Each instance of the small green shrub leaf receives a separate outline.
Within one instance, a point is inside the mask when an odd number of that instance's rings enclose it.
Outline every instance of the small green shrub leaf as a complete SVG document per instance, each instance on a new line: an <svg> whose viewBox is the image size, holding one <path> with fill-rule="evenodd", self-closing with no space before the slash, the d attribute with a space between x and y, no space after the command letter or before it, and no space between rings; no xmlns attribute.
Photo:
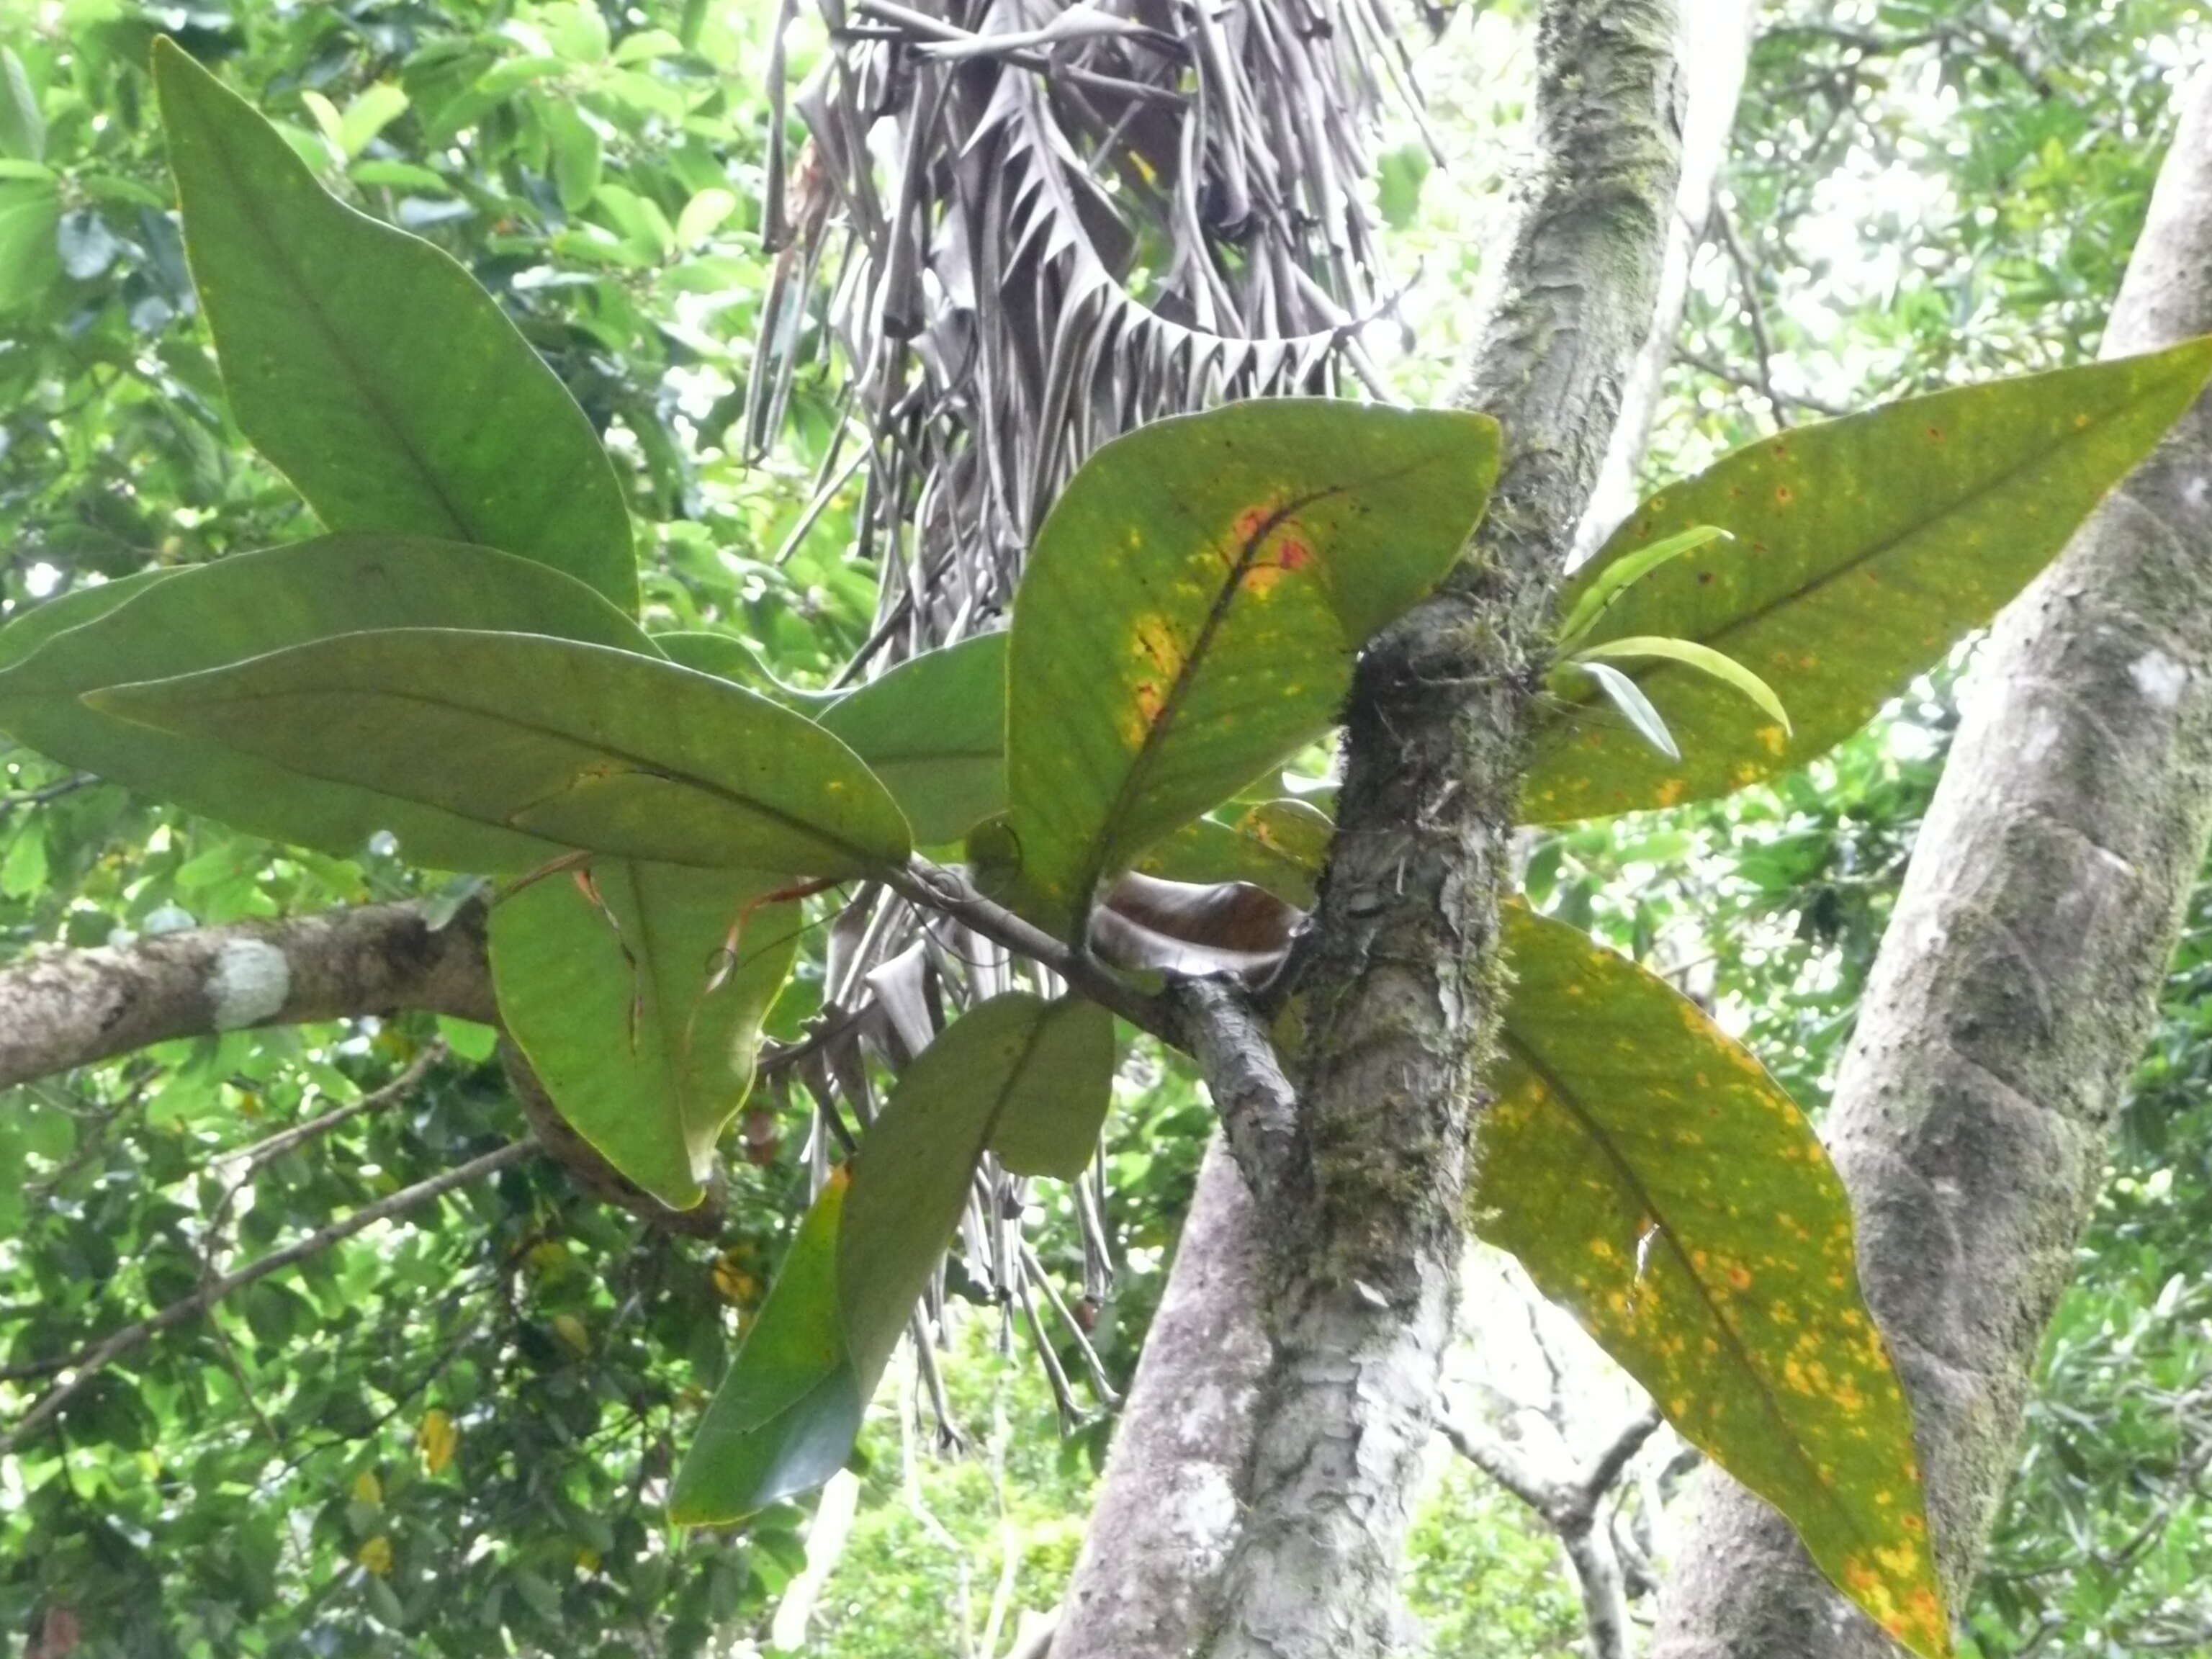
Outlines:
<svg viewBox="0 0 2212 1659"><path fill-rule="evenodd" d="M1809 1123L1755 1059L1662 981L1572 927L1511 905L1505 909L1507 951L1517 981L1507 1012L1496 1103L1483 1115L1471 1220L1478 1235L1517 1255L1543 1293L1567 1308L1652 1395L1677 1429L1790 1521L1820 1569L1898 1640L1929 1659L1950 1652L1907 1402L1858 1286L1850 1200Z"/></svg>
<svg viewBox="0 0 2212 1659"><path fill-rule="evenodd" d="M1679 742L1679 762L1647 750L1591 686L1565 688L1570 702L1539 726L1522 803L1528 822L1559 822L1711 798L1799 766L1844 738L1967 631L1989 621L2060 549L2095 504L2148 453L2198 394L2212 366L2212 337L2156 353L1939 392L1784 433L1729 455L1703 473L1661 491L1636 511L1561 596L1564 615L1576 616L1615 563L1692 527L1719 526L1731 534L1647 572L1593 618L1580 645L1653 635L1698 642L1746 666L1778 691L1795 725L1790 731L1688 663L1654 658L1632 675Z"/></svg>
<svg viewBox="0 0 2212 1659"><path fill-rule="evenodd" d="M1717 540L1729 539L1729 532L1713 526L1699 526L1643 547L1637 548L1611 560L1591 582L1579 588L1578 596L1559 627L1561 645L1571 647L1624 591L1660 566Z"/></svg>
<svg viewBox="0 0 2212 1659"><path fill-rule="evenodd" d="M331 529L411 534L481 544L545 562L581 579L628 612L637 609L637 585L629 520L619 483L588 420L551 369L467 272L439 248L347 208L324 191L291 147L250 106L166 38L155 43L154 69L193 279L211 326L234 416L252 443L288 477Z"/></svg>
<svg viewBox="0 0 2212 1659"><path fill-rule="evenodd" d="M1319 399L1255 400L1146 427L1101 448L1066 486L1042 530L1014 605L1008 664L1007 824L1036 920L1066 938L1079 937L1094 890L1155 842L1224 799L1327 729L1341 706L1356 649L1428 592L1452 564L1484 508L1497 465L1498 429L1485 417L1446 411L1407 411Z"/></svg>
<svg viewBox="0 0 2212 1659"><path fill-rule="evenodd" d="M538 635L429 628L337 635L200 673L95 691L87 700L97 711L221 744L289 772L291 792L305 796L348 784L363 813L356 834L368 835L389 816L384 803L404 803L565 848L699 867L833 878L903 863L910 851L908 829L890 797L849 750L809 720L755 694L652 656ZM533 867L542 858L502 859L498 867Z"/></svg>
<svg viewBox="0 0 2212 1659"><path fill-rule="evenodd" d="M526 631L643 653L653 648L630 619L582 582L542 564L488 549L403 537L340 535L82 589L28 611L0 634L0 730L55 759L259 835L343 855L357 855L368 834L389 830L416 863L457 870L528 868L565 850L556 842L334 781L307 788L290 770L201 736L155 729L86 707L82 696L119 683L185 676L337 634L444 623L459 628Z"/></svg>
<svg viewBox="0 0 2212 1659"><path fill-rule="evenodd" d="M700 1202L717 1141L750 1091L762 1024L788 975L803 922L793 902L761 903L781 878L740 871L711 871L610 858L526 883L492 906L489 932L494 981L502 1021L563 1117L621 1173L674 1209Z"/></svg>

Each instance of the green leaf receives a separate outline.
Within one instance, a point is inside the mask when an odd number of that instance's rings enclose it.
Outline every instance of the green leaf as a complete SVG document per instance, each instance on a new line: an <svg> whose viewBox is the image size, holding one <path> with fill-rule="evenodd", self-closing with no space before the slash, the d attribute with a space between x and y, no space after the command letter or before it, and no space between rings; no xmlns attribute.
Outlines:
<svg viewBox="0 0 2212 1659"><path fill-rule="evenodd" d="M80 590L31 611L0 633L0 730L55 759L267 837L352 856L375 830L391 830L416 862L455 869L530 868L565 850L561 844L336 783L303 789L291 772L209 739L156 731L85 707L82 695L123 682L188 675L336 634L442 623L471 629L524 630L641 653L653 648L632 622L586 586L550 568L489 549L405 538L344 534Z"/></svg>
<svg viewBox="0 0 2212 1659"><path fill-rule="evenodd" d="M957 1021L909 1064L853 1160L817 1199L748 1340L704 1419L674 1485L671 1517L680 1524L726 1524L824 1480L846 1461L863 1411L968 1200L977 1162L1004 1122L1021 1118L1018 1147L1064 1161L1068 1146L1035 1121L1050 1115L1063 1135L1073 1135L1068 1118L1086 1117L1100 1053L1097 1013L1079 1015L1021 992L985 1001ZM1106 1021L1105 1079L1111 1081L1110 1020ZM1053 1103L1074 1096L1075 1113Z"/></svg>
<svg viewBox="0 0 2212 1659"><path fill-rule="evenodd" d="M1009 654L1007 827L1018 854L1024 900L1041 922L1066 937L1078 936L1095 887L1159 838L1220 801L1328 729L1346 693L1354 653L1371 635L1421 599L1451 566L1484 507L1497 465L1497 427L1485 417L1446 411L1408 411L1318 399L1265 399L1153 424L1105 446L1076 474L1044 523L1015 602Z"/></svg>
<svg viewBox="0 0 2212 1659"><path fill-rule="evenodd" d="M1788 735L1792 722L1779 698L1764 680L1734 659L1695 641L1657 636L1636 635L1586 647L1569 660L1585 668L1597 659L1663 659L1682 664L1735 689Z"/></svg>
<svg viewBox="0 0 2212 1659"><path fill-rule="evenodd" d="M750 644L735 635L702 630L678 630L653 635L655 646L672 660L701 672L713 674L814 717L842 699L846 693L814 691L791 686L775 678Z"/></svg>
<svg viewBox="0 0 2212 1659"><path fill-rule="evenodd" d="M1002 632L985 635L915 657L845 696L816 718L866 761L898 801L924 846L957 841L978 822L1004 809L1006 635Z"/></svg>
<svg viewBox="0 0 2212 1659"><path fill-rule="evenodd" d="M38 94L20 57L11 49L0 46L0 155L35 162L44 160L46 128Z"/></svg>
<svg viewBox="0 0 2212 1659"><path fill-rule="evenodd" d="M1507 1015L1496 1103L1483 1115L1471 1219L1479 1236L1516 1254L1545 1295L1565 1306L1652 1395L1677 1429L1792 1522L1820 1569L1899 1640L1931 1659L1950 1651L1908 1408L1887 1349L1859 1291L1850 1200L1809 1123L1757 1060L1663 982L1574 928L1509 905L1505 939L1516 982Z"/></svg>
<svg viewBox="0 0 2212 1659"><path fill-rule="evenodd" d="M0 179L0 313L26 307L40 297L61 273L58 240L62 206L57 182L51 178Z"/></svg>
<svg viewBox="0 0 2212 1659"><path fill-rule="evenodd" d="M556 188L563 210L573 216L587 206L599 188L603 166L603 146L599 132L574 106L556 97L548 97L541 104L550 148Z"/></svg>
<svg viewBox="0 0 2212 1659"><path fill-rule="evenodd" d="M1640 738L1671 762L1681 759L1680 750L1663 718L1630 676L1607 664L1596 661L1579 661L1573 665L1593 680Z"/></svg>
<svg viewBox="0 0 2212 1659"><path fill-rule="evenodd" d="M838 1237L850 1182L842 1170L835 1171L802 1223L768 1297L698 1428L674 1481L670 1499L670 1518L678 1525L720 1524L740 1520L780 1499L817 1486L843 1466L859 1431L873 1379L865 1389L847 1352L837 1291Z"/></svg>
<svg viewBox="0 0 2212 1659"><path fill-rule="evenodd" d="M1590 624L1589 642L1654 635L1698 642L1750 668L1778 691L1794 719L1794 732L1742 704L1733 690L1680 661L1654 660L1633 677L1680 743L1679 763L1647 751L1589 690L1539 728L1522 809L1528 822L1556 822L1706 799L1800 766L1846 736L1966 631L1986 622L2055 555L2104 494L2136 465L2197 395L2212 368L2212 338L2160 352L1911 398L1869 413L1794 429L1729 455L1701 475L1660 491L1633 514L1561 597L1571 617L1616 562L1692 526L1721 526L1735 537L1665 563L1626 590Z"/></svg>
<svg viewBox="0 0 2212 1659"><path fill-rule="evenodd" d="M204 672L99 690L86 699L97 710L225 745L289 772L289 793L309 798L337 783L365 793L355 830L366 836L390 816L382 803L407 803L561 847L698 867L833 878L902 864L911 852L908 829L889 794L845 745L805 718L744 690L651 656L539 635L442 629L398 629L324 639ZM528 868L543 860L533 854L490 867Z"/></svg>
<svg viewBox="0 0 2212 1659"><path fill-rule="evenodd" d="M1286 799L1257 804L1227 822L1215 817L1199 818L1154 845L1134 866L1140 872L1176 881L1202 883L1239 881L1255 885L1301 908L1311 908L1334 825L1328 815L1304 800Z"/></svg>
<svg viewBox="0 0 2212 1659"><path fill-rule="evenodd" d="M1581 592L1559 629L1561 645L1571 645L1622 592L1660 566L1717 540L1729 539L1729 532L1712 526L1699 526L1613 558Z"/></svg>
<svg viewBox="0 0 2212 1659"><path fill-rule="evenodd" d="M29 607L0 627L0 670L9 669L57 634L80 626L111 611L154 583L182 573L177 570L157 568L88 586L76 588Z"/></svg>
<svg viewBox="0 0 2212 1659"><path fill-rule="evenodd" d="M1112 1016L1101 1006L1073 996L1050 1004L1040 1017L1035 1041L1012 1086L1006 1092L988 1146L1010 1172L1021 1176L1048 1176L1072 1182L1080 1177L1093 1157L1110 1103L1116 1060Z"/></svg>
<svg viewBox="0 0 2212 1659"><path fill-rule="evenodd" d="M441 250L337 203L267 122L166 39L155 45L155 70L194 280L212 327L234 415L251 441L289 477L331 528L428 535L496 547L568 570L632 612L638 594L629 517L619 484L589 422L556 376L466 271Z"/></svg>
<svg viewBox="0 0 2212 1659"><path fill-rule="evenodd" d="M489 928L494 981L502 1020L563 1117L619 1171L674 1209L700 1202L719 1139L750 1091L761 1026L789 973L803 922L793 903L755 904L780 884L775 877L613 859L526 884L493 905Z"/></svg>

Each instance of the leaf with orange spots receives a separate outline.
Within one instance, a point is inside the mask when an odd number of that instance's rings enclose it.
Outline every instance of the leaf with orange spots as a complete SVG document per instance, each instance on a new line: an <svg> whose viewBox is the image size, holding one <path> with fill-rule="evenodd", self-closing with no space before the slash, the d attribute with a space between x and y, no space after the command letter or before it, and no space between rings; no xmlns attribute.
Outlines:
<svg viewBox="0 0 2212 1659"><path fill-rule="evenodd" d="M1805 763L1848 735L1971 629L1986 623L2061 548L2100 500L2148 453L2212 374L2212 337L2157 353L1948 391L1790 431L1741 450L1644 502L1561 594L1561 615L1577 616L1614 564L1695 526L1729 532L1650 569L1591 617L1581 648L1643 635L1691 641L1725 654L1771 685L1789 711L1792 731L1684 661L1652 658L1630 670L1682 750L1678 762L1650 750L1593 686L1565 680L1536 738L1521 805L1525 821L1550 823L1716 797Z"/></svg>
<svg viewBox="0 0 2212 1659"><path fill-rule="evenodd" d="M1148 849L1135 867L1143 873L1186 882L1243 881L1264 889L1288 903L1310 909L1334 824L1329 816L1304 800L1284 798L1194 820Z"/></svg>
<svg viewBox="0 0 2212 1659"><path fill-rule="evenodd" d="M1929 1659L1949 1654L1948 1627L1930 1548L1910 1413L1887 1347L1859 1291L1850 1200L1808 1121L1758 1061L1664 982L1576 929L1513 905L1506 908L1506 945L1516 976L1495 1103L1483 1115L1471 1221L1479 1236L1516 1255L1544 1294L1565 1306L1646 1388L1675 1427L1791 1522L1820 1569L1902 1644Z"/></svg>
<svg viewBox="0 0 2212 1659"><path fill-rule="evenodd" d="M993 861L1019 860L1012 898L1063 938L1079 938L1095 890L1155 842L1231 796L1328 728L1347 692L1353 655L1367 638L1423 599L1453 563L1484 508L1497 466L1498 428L1485 417L1449 411L1409 411L1320 399L1265 399L1153 424L1105 446L1066 488L1040 533L1014 605L1009 650L1006 769L1010 813L994 832Z"/></svg>

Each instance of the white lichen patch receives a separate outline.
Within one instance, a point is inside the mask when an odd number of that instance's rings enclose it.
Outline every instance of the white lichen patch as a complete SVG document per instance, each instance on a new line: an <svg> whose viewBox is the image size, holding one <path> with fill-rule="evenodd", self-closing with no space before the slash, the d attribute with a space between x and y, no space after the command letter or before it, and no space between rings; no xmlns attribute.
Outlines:
<svg viewBox="0 0 2212 1659"><path fill-rule="evenodd" d="M2130 677L2140 693L2148 701L2164 708L2176 708L2189 679L2188 668L2155 647L2130 665Z"/></svg>
<svg viewBox="0 0 2212 1659"><path fill-rule="evenodd" d="M283 1008L289 989L289 966L282 950L262 939L243 938L228 940L219 948L209 975L207 988L215 1030L228 1030L251 1026L276 1016Z"/></svg>

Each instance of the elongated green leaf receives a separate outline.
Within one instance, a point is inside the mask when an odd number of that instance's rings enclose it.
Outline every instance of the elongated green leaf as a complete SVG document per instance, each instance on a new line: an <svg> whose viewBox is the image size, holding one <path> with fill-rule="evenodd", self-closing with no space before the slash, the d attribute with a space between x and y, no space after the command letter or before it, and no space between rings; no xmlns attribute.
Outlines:
<svg viewBox="0 0 2212 1659"><path fill-rule="evenodd" d="M1287 799L1258 804L1234 816L1197 819L1152 847L1135 866L1143 873L1190 883L1242 881L1261 887L1302 909L1311 908L1334 824L1327 814L1305 801Z"/></svg>
<svg viewBox="0 0 2212 1659"><path fill-rule="evenodd" d="M1571 646L1622 592L1660 566L1717 540L1728 539L1729 532L1713 526L1699 526L1648 545L1630 550L1609 561L1589 584L1580 587L1577 599L1559 627L1561 646Z"/></svg>
<svg viewBox="0 0 2212 1659"><path fill-rule="evenodd" d="M1662 981L1580 932L1512 905L1506 908L1506 944L1517 982L1508 1011L1497 1102L1483 1117L1472 1220L1479 1235L1518 1255L1543 1293L1565 1306L1652 1395L1677 1429L1790 1519L1820 1567L1899 1641L1930 1659L1950 1652L1908 1409L1884 1341L1863 1304L1848 1198L1809 1122L1753 1057Z"/></svg>
<svg viewBox="0 0 2212 1659"><path fill-rule="evenodd" d="M865 1389L846 1352L837 1293L837 1242L849 1182L839 1170L811 1208L732 1365L695 1432L672 1487L669 1514L678 1524L719 1524L738 1521L781 1498L807 1491L828 1480L847 1460L858 1434L872 1382Z"/></svg>
<svg viewBox="0 0 2212 1659"><path fill-rule="evenodd" d="M1039 1134L1038 1119L1083 1106L1098 1090L1097 1011L1080 1015L1023 993L996 997L963 1015L908 1066L849 1167L849 1190L841 1172L816 1205L750 1337L711 1407L675 1483L671 1515L679 1524L727 1523L826 1478L844 1461L864 1408L967 1201L979 1158L1004 1123L1022 1119L1016 1142L1063 1161L1067 1147ZM1110 1021L1103 1059L1111 1080ZM834 1263L823 1232L835 1224Z"/></svg>
<svg viewBox="0 0 2212 1659"><path fill-rule="evenodd" d="M1006 1091L988 1146L1009 1171L1020 1176L1048 1176L1072 1182L1081 1176L1094 1154L1110 1103L1116 1060L1112 1018L1102 1006L1078 998L1066 998L1048 1006L1039 1018L1036 1037L1012 1086Z"/></svg>
<svg viewBox="0 0 2212 1659"><path fill-rule="evenodd" d="M982 819L1005 809L1006 634L986 634L909 659L843 697L817 718L870 764L906 812L919 843L932 845L956 841Z"/></svg>
<svg viewBox="0 0 2212 1659"><path fill-rule="evenodd" d="M653 648L632 621L583 583L541 564L484 548L408 538L341 535L85 589L36 609L0 632L0 730L53 758L260 835L349 856L379 828L398 835L409 858L439 868L528 868L565 850L559 843L338 784L304 789L291 773L211 740L151 729L85 707L82 695L122 682L184 676L337 634L443 623L471 629L523 630L641 653Z"/></svg>
<svg viewBox="0 0 2212 1659"><path fill-rule="evenodd" d="M154 67L194 281L210 322L234 415L253 445L287 475L330 528L432 536L497 547L567 570L633 613L638 602L631 531L620 486L589 422L559 380L464 269L434 246L354 211L325 193L292 149L250 107L166 39L155 46Z"/></svg>
<svg viewBox="0 0 2212 1659"><path fill-rule="evenodd" d="M1588 646L1570 660L1586 666L1594 660L1659 659L1684 665L1734 688L1763 714L1783 728L1785 737L1791 729L1791 721L1778 696L1763 679L1732 659L1695 641L1656 636L1636 635Z"/></svg>
<svg viewBox="0 0 2212 1659"><path fill-rule="evenodd" d="M654 657L544 636L437 629L398 629L324 639L205 672L100 690L86 699L95 710L225 745L292 774L291 792L306 796L338 783L360 790L364 835L387 815L384 803L407 803L562 846L659 862L832 878L904 862L910 850L908 828L889 795L848 749L811 721L753 693Z"/></svg>
<svg viewBox="0 0 2212 1659"><path fill-rule="evenodd" d="M0 314L27 306L40 297L61 273L58 241L62 205L58 182L52 178L0 177Z"/></svg>
<svg viewBox="0 0 2212 1659"><path fill-rule="evenodd" d="M1106 446L1070 482L1042 530L1015 603L1008 665L1008 822L1027 902L1042 924L1073 937L1100 880L1326 730L1344 699L1357 647L1426 594L1454 562L1484 507L1497 465L1497 428L1484 417L1444 411L1405 411L1325 400L1257 400L1150 426Z"/></svg>
<svg viewBox="0 0 2212 1659"><path fill-rule="evenodd" d="M1797 428L1741 451L1646 501L1562 595L1569 614L1617 558L1692 526L1720 526L1735 536L1650 571L1595 618L1587 642L1657 635L1700 642L1746 665L1771 685L1791 713L1794 733L1743 704L1733 690L1684 664L1655 659L1633 674L1680 744L1679 763L1644 750L1591 686L1539 729L1522 808L1528 822L1553 822L1706 799L1801 765L1846 736L1966 631L1985 622L2056 554L2094 504L2142 458L2197 395L2212 368L2212 338L2160 352L1911 398L1863 415Z"/></svg>
<svg viewBox="0 0 2212 1659"><path fill-rule="evenodd" d="M502 1021L564 1118L623 1175L675 1209L699 1202L719 1139L750 1091L762 1024L787 977L802 925L794 903L756 904L781 883L776 877L611 859L525 884L494 904L489 930L494 981Z"/></svg>
<svg viewBox="0 0 2212 1659"><path fill-rule="evenodd" d="M83 625L115 609L155 582L183 573L178 570L156 568L93 586L76 588L23 611L0 629L0 671L12 666L57 634Z"/></svg>
<svg viewBox="0 0 2212 1659"><path fill-rule="evenodd" d="M1632 678L1607 663L1583 659L1573 664L1593 681L1644 743L1670 761L1680 761L1681 753L1664 719Z"/></svg>

